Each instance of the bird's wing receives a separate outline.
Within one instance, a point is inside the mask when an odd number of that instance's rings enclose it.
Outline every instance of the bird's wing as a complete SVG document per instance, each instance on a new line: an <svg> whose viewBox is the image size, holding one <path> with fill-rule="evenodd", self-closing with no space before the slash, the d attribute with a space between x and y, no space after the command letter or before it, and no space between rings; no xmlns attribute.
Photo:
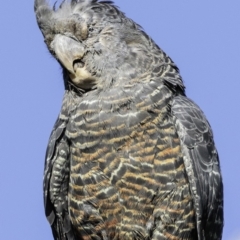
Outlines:
<svg viewBox="0 0 240 240"><path fill-rule="evenodd" d="M66 93L65 95L61 112L53 128L49 141L46 153L45 162L43 185L44 195L44 201L45 213L48 220L52 227L53 235L55 240L74 240L73 234L71 230L71 226L68 214L67 197L68 192L69 172L69 145L67 140L65 136L65 131L68 120L67 115L67 99L68 97Z"/></svg>
<svg viewBox="0 0 240 240"><path fill-rule="evenodd" d="M190 185L191 190L194 200L198 233L198 239L216 239L220 240L221 239L223 224L223 188L218 155L216 148L214 144L212 131L210 126L203 113L195 103L186 97L182 96L177 96L173 99L172 108L172 113L181 143L181 146L184 157L184 162Z"/></svg>

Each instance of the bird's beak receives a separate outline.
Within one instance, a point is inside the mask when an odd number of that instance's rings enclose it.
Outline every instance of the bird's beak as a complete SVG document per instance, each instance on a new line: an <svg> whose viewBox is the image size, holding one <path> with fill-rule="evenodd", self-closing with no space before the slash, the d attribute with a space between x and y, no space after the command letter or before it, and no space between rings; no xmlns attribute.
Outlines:
<svg viewBox="0 0 240 240"><path fill-rule="evenodd" d="M57 34L54 38L51 44L51 48L53 49L55 53L57 58L61 63L70 73L75 74L74 63L74 61L82 58L84 54L84 46L79 42L69 37L63 35Z"/></svg>

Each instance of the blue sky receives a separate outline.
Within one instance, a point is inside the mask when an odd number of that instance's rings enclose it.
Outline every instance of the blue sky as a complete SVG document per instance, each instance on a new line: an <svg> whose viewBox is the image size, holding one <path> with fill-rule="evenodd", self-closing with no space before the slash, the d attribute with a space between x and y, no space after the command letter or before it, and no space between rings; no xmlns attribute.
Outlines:
<svg viewBox="0 0 240 240"><path fill-rule="evenodd" d="M42 189L42 180L45 150L52 127L59 112L64 89L60 68L48 52L45 46L40 32L37 26L33 10L33 1L2 1L0 9L0 66L1 80L0 95L1 111L0 124L1 128L0 143L1 156L0 179L1 192L0 197L0 239L5 240L52 240L50 228L44 216ZM146 1L136 0L115 0L116 4L131 18L142 26L145 30L155 41L175 62L179 67L187 89L187 95L191 98L202 108L213 128L216 144L219 152L224 182L225 206L225 223L223 240L240 240L240 153L240 130L237 126L240 118L240 76L239 72L240 66L240 12L240 0L223 1L211 0L194 1L178 0L165 1L159 0Z"/></svg>

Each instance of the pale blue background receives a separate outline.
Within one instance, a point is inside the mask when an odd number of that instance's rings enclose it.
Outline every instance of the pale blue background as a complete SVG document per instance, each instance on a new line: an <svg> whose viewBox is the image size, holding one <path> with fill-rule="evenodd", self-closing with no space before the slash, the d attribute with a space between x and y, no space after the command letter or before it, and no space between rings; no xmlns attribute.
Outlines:
<svg viewBox="0 0 240 240"><path fill-rule="evenodd" d="M42 190L42 180L45 151L49 135L59 111L64 90L60 67L49 54L43 42L43 38L36 24L33 8L33 1L27 0L1 1L0 10L0 102L1 106L0 115L0 208L0 240L52 240L50 228L44 216ZM204 111L210 122L214 131L216 144L220 155L222 171L224 179L225 207L225 217L224 240L240 240L240 234L240 135L240 93L240 0L208 0L194 1L180 0L150 0L146 1L136 0L115 0L116 4L131 18L138 22L157 43L176 63L180 68L187 90L187 94L199 104Z"/></svg>

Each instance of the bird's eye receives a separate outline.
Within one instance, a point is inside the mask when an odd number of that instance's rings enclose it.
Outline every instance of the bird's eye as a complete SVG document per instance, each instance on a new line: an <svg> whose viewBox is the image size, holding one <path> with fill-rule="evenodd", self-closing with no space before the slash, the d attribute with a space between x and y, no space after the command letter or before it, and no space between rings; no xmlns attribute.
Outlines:
<svg viewBox="0 0 240 240"><path fill-rule="evenodd" d="M93 30L93 27L89 27L88 31L91 32L93 32L94 28Z"/></svg>

